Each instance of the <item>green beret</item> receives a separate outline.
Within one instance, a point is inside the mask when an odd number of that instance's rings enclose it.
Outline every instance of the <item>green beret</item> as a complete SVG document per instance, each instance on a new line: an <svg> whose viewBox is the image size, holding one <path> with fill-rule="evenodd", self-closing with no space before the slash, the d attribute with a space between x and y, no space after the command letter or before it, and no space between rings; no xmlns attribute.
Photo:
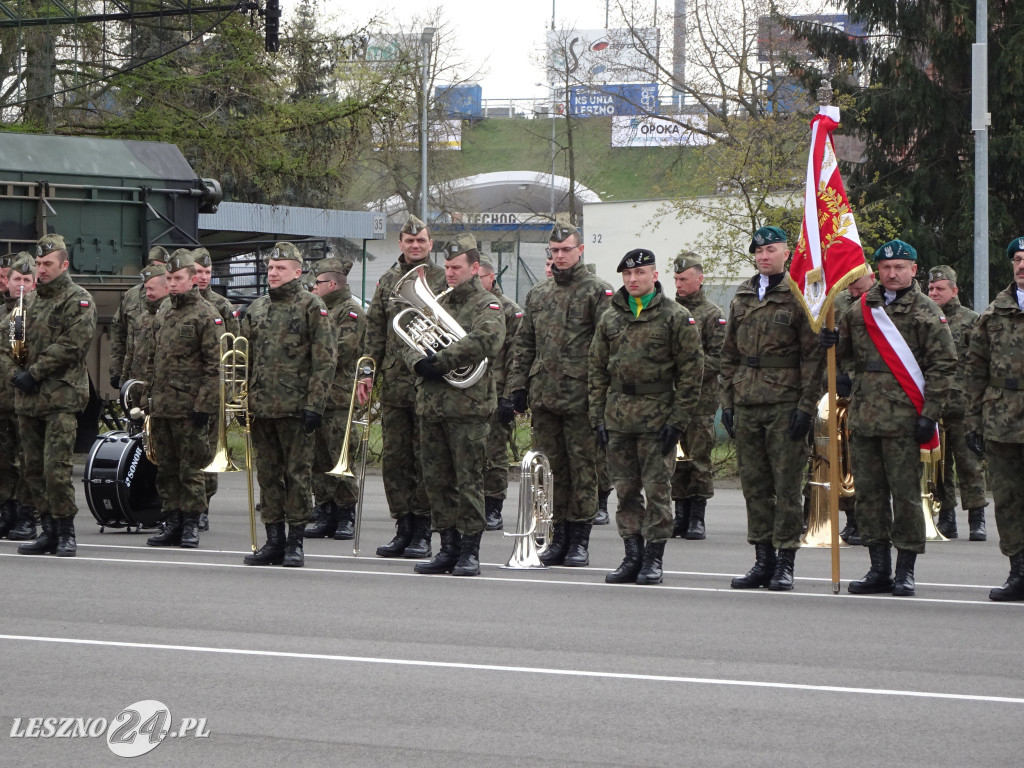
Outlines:
<svg viewBox="0 0 1024 768"><path fill-rule="evenodd" d="M194 265L194 259L192 253L187 249L182 248L176 250L172 253L166 266L166 273L172 273L180 270Z"/></svg>
<svg viewBox="0 0 1024 768"><path fill-rule="evenodd" d="M674 260L673 267L675 273L681 273L692 267L702 267L701 259L696 253L689 251L681 251Z"/></svg>
<svg viewBox="0 0 1024 768"><path fill-rule="evenodd" d="M876 250L873 257L876 263L885 260L895 260L900 259L917 262L917 253L914 247L902 240L896 239L886 243Z"/></svg>
<svg viewBox="0 0 1024 768"><path fill-rule="evenodd" d="M35 261L31 254L23 251L8 257L8 265L12 271L15 271L25 275L32 274L36 274Z"/></svg>
<svg viewBox="0 0 1024 768"><path fill-rule="evenodd" d="M620 273L627 269L646 266L656 266L655 256L652 251L645 249L633 249L625 254L618 264L616 271Z"/></svg>
<svg viewBox="0 0 1024 768"><path fill-rule="evenodd" d="M44 236L37 241L36 256L41 257L55 251L62 250L66 252L66 245L63 237L58 234L49 234Z"/></svg>
<svg viewBox="0 0 1024 768"><path fill-rule="evenodd" d="M166 265L170 255L165 247L157 245L149 248L147 264L152 264L158 262Z"/></svg>
<svg viewBox="0 0 1024 768"><path fill-rule="evenodd" d="M445 249L444 255L446 260L452 259L471 250L477 249L477 243L475 237L469 233L462 233L448 243Z"/></svg>
<svg viewBox="0 0 1024 768"><path fill-rule="evenodd" d="M577 241L580 242L581 237L578 229L571 224L565 223L556 223L550 233L549 238L549 242L562 242L574 235L577 237Z"/></svg>
<svg viewBox="0 0 1024 768"><path fill-rule="evenodd" d="M192 251L192 255L195 263L204 267L208 268L212 267L212 260L208 250L203 246Z"/></svg>
<svg viewBox="0 0 1024 768"><path fill-rule="evenodd" d="M950 267L946 265L941 265L930 268L928 275L928 283L944 280L949 280L953 285L957 285L957 276L955 271Z"/></svg>
<svg viewBox="0 0 1024 768"><path fill-rule="evenodd" d="M400 230L400 234L416 235L423 230L427 229L427 225L420 219L414 215L410 215Z"/></svg>
<svg viewBox="0 0 1024 768"><path fill-rule="evenodd" d="M1024 251L1024 236L1013 238L1013 240L1008 245L1006 250L1008 258L1012 260L1016 252L1020 251Z"/></svg>
<svg viewBox="0 0 1024 768"><path fill-rule="evenodd" d="M768 226L764 226L755 231L749 249L749 253L754 254L757 247L774 243L785 243L788 239L787 235L784 230L778 227Z"/></svg>
<svg viewBox="0 0 1024 768"><path fill-rule="evenodd" d="M155 277L162 276L166 274L168 270L164 265L156 264L148 265L141 270L140 274L142 278L143 284Z"/></svg>
<svg viewBox="0 0 1024 768"><path fill-rule="evenodd" d="M313 269L313 273L318 276L328 272L338 272L347 276L350 272L353 266L353 262L348 259L344 259L337 257L329 257L316 262Z"/></svg>
<svg viewBox="0 0 1024 768"><path fill-rule="evenodd" d="M299 262L301 265L303 258L297 246L290 242L277 242L266 258L269 260L290 260Z"/></svg>

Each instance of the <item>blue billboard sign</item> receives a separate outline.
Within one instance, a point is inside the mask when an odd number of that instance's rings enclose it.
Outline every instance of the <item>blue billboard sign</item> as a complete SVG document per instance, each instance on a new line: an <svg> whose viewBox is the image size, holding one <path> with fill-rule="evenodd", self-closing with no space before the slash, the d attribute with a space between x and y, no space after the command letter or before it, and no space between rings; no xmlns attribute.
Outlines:
<svg viewBox="0 0 1024 768"><path fill-rule="evenodd" d="M648 84L632 84L606 85L598 87L577 86L570 89L569 115L576 117L597 116L631 116L658 113L658 87L656 83Z"/></svg>

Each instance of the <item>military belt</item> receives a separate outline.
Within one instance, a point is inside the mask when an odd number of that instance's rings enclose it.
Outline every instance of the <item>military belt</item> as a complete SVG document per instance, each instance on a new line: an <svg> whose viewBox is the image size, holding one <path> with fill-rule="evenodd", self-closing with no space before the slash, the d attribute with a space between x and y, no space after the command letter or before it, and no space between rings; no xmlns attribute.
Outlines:
<svg viewBox="0 0 1024 768"><path fill-rule="evenodd" d="M798 355L789 355L787 356L749 356L741 359L740 364L753 368L800 368L800 359Z"/></svg>
<svg viewBox="0 0 1024 768"><path fill-rule="evenodd" d="M888 366L882 361L875 360L856 365L856 372L860 373L871 372L888 372L889 370Z"/></svg>
<svg viewBox="0 0 1024 768"><path fill-rule="evenodd" d="M629 395L650 394L655 394L674 391L674 380L662 380L652 382L636 384L632 384L619 381L612 381L610 385L610 391Z"/></svg>
<svg viewBox="0 0 1024 768"><path fill-rule="evenodd" d="M1022 388L1020 379L1016 377L991 377L989 381L989 386L1015 391L1020 391Z"/></svg>

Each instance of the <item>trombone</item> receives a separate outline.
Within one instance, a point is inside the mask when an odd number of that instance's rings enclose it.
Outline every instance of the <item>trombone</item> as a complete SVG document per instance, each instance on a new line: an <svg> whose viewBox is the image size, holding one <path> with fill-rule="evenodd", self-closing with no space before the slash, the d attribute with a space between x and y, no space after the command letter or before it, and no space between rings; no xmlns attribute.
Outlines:
<svg viewBox="0 0 1024 768"><path fill-rule="evenodd" d="M358 557L365 478L365 470L367 462L370 417L373 404L372 387L376 373L376 362L372 357L362 356L356 362L354 379L342 448L337 464L325 474L335 477L352 478L356 476L351 470L349 445L354 424L362 427L360 442L360 466L353 541L353 555ZM371 394L365 406L365 411L360 419L354 419L355 411L356 395L360 378L371 378Z"/></svg>

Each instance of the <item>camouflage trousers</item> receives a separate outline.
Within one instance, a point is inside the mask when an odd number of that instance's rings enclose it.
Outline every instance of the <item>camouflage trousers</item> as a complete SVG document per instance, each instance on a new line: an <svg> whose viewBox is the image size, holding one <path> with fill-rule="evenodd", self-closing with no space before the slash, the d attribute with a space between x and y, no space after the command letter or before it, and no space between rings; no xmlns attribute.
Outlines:
<svg viewBox="0 0 1024 768"><path fill-rule="evenodd" d="M645 541L656 543L665 541L672 535L674 519L671 501L671 488L675 457L674 452L663 455L657 433L630 434L609 431L608 463L617 498L616 524L621 537L641 535Z"/></svg>
<svg viewBox="0 0 1024 768"><path fill-rule="evenodd" d="M72 475L73 452L77 427L77 416L73 413L56 413L38 417L18 416L18 431L22 446L23 474L29 499L39 515L49 514L56 518L73 518L77 513Z"/></svg>
<svg viewBox="0 0 1024 768"><path fill-rule="evenodd" d="M211 472L209 473L203 473L204 481L206 502L204 506L204 511L208 511L209 501L216 493L218 489L218 473ZM219 436L217 423L218 415L211 418L211 424L208 430L208 437L209 455L211 458L215 455Z"/></svg>
<svg viewBox="0 0 1024 768"><path fill-rule="evenodd" d="M597 514L597 475L596 471L597 453L596 438L586 413L561 415L540 409L531 409L532 441L534 449L543 453L549 461L553 479L553 522L591 522Z"/></svg>
<svg viewBox="0 0 1024 768"><path fill-rule="evenodd" d="M755 406L735 406L734 418L736 455L739 475L746 506L748 528L747 539L750 544L771 543L773 547L791 549L799 547L803 524L801 488L806 457L806 444L804 440L795 441L789 437L789 423L796 403L783 403Z"/></svg>
<svg viewBox="0 0 1024 768"><path fill-rule="evenodd" d="M382 404L382 478L391 518L398 519L409 514L417 516L430 516L430 507L424 487L424 476L420 458L421 454L418 421L414 409Z"/></svg>
<svg viewBox="0 0 1024 768"><path fill-rule="evenodd" d="M329 410L324 413L322 426L315 434L315 443L312 467L312 488L315 501L320 504L332 501L341 507L355 504L357 499L357 478L337 477L325 474L335 467L341 454L346 435L348 409L344 411ZM353 424L352 434L348 442L350 469L358 475L360 461L359 442L357 438L359 428Z"/></svg>
<svg viewBox="0 0 1024 768"><path fill-rule="evenodd" d="M306 524L311 518L311 467L313 456L314 439L303 430L301 418L295 417L268 418L255 417L251 429L260 494L261 521L265 524L285 522L292 524Z"/></svg>
<svg viewBox="0 0 1024 768"><path fill-rule="evenodd" d="M162 502L162 508L168 512L177 510L188 516L197 516L207 508L205 476L211 474L202 471L212 457L210 446L208 425L197 429L188 417L176 419L153 417L151 421L151 432L158 460L156 480L156 487Z"/></svg>
<svg viewBox="0 0 1024 768"><path fill-rule="evenodd" d="M421 419L419 423L420 433L419 437L426 491L430 506L432 530L456 529L463 534L473 534L483 531L485 526L483 482L483 469L489 429L487 420L452 420L440 421Z"/></svg>
<svg viewBox="0 0 1024 768"><path fill-rule="evenodd" d="M508 448L513 432L514 422L504 424L494 412L488 420L489 428L484 465L483 487L485 497L504 499L507 491L509 462L508 457Z"/></svg>
<svg viewBox="0 0 1024 768"><path fill-rule="evenodd" d="M990 473L994 503L996 525L999 536L999 547L1003 555L1010 557L1024 552L1024 497L1021 493L1018 483L1024 475L1024 443L1001 443L989 440L986 444L986 455Z"/></svg>
<svg viewBox="0 0 1024 768"><path fill-rule="evenodd" d="M13 413L1 413L0 418L0 504L12 499L27 502L27 491L21 469L23 460L20 454L20 447L17 416Z"/></svg>
<svg viewBox="0 0 1024 768"><path fill-rule="evenodd" d="M911 434L904 437L878 437L861 435L854 432L851 436L851 460L855 478L857 525L865 547L874 544L893 545L898 549L922 554L925 550L925 527L920 488L922 466L919 445Z"/></svg>
<svg viewBox="0 0 1024 768"><path fill-rule="evenodd" d="M985 482L981 459L968 449L966 443L966 431L963 416L943 416L943 424L945 431L945 469L938 485L938 497L942 509L953 509L956 505L956 490L959 485L962 508L968 510L986 507Z"/></svg>
<svg viewBox="0 0 1024 768"><path fill-rule="evenodd" d="M716 443L715 430L715 414L695 415L691 420L681 440L688 460L676 462L672 479L672 499L688 499L693 498L708 499L714 496L711 453Z"/></svg>
<svg viewBox="0 0 1024 768"><path fill-rule="evenodd" d="M610 492L614 486L610 473L608 457L604 451L596 450L596 456L595 467L597 487L598 492Z"/></svg>

